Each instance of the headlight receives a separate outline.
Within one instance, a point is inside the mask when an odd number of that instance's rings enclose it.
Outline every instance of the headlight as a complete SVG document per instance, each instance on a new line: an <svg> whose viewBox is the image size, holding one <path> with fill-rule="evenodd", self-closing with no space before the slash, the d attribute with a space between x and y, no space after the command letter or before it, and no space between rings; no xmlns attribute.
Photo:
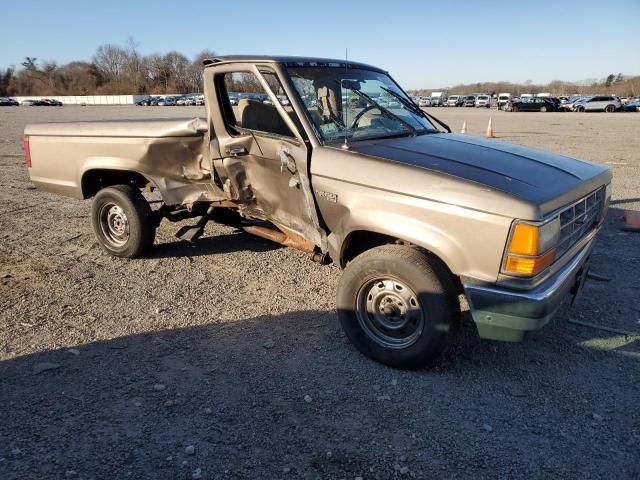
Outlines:
<svg viewBox="0 0 640 480"><path fill-rule="evenodd" d="M503 273L521 276L533 276L545 269L555 260L555 252L560 236L560 221L558 216L550 221L540 224L517 221L513 225L509 238L509 242L503 263Z"/></svg>

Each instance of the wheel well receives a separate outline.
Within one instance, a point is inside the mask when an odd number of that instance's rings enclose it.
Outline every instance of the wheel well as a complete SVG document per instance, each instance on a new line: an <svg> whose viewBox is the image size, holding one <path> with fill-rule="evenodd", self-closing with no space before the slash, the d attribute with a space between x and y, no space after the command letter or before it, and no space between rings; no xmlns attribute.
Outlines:
<svg viewBox="0 0 640 480"><path fill-rule="evenodd" d="M138 188L144 188L150 181L140 173L129 171L125 171L100 169L86 171L83 175L81 183L83 198L89 198L95 196L96 193L105 187L122 184L131 185Z"/></svg>
<svg viewBox="0 0 640 480"><path fill-rule="evenodd" d="M349 234L344 241L340 257L340 264L341 268L345 268L347 264L359 255L373 248L384 245L391 244L398 244L413 245L399 238L375 232L365 231L354 231ZM459 291L463 290L460 278L450 270L449 266L437 255L427 249L420 247L415 247L424 251L437 260L448 273Z"/></svg>
<svg viewBox="0 0 640 480"><path fill-rule="evenodd" d="M370 249L375 247L399 242L399 239L388 235L367 231L355 231L350 233L344 241L340 257L340 264L343 269L348 262L349 262L359 255Z"/></svg>

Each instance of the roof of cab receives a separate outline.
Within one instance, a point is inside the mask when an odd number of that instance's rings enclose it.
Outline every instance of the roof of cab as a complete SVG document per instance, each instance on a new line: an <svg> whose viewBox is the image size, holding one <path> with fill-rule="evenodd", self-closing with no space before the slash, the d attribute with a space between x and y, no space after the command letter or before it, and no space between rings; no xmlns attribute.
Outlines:
<svg viewBox="0 0 640 480"><path fill-rule="evenodd" d="M221 56L210 59L204 61L205 68L224 63L279 63L289 67L330 67L355 68L368 69L386 73L386 71L377 67L363 63L343 60L312 57L286 56L254 55L230 55L228 56Z"/></svg>

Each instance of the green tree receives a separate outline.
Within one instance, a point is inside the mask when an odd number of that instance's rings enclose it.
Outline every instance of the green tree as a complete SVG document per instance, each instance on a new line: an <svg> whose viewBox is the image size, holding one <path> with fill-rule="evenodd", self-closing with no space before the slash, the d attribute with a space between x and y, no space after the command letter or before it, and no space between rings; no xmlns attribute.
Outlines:
<svg viewBox="0 0 640 480"><path fill-rule="evenodd" d="M36 63L37 59L36 57L25 57L25 61L21 64L26 70L31 71L36 71L37 67Z"/></svg>
<svg viewBox="0 0 640 480"><path fill-rule="evenodd" d="M606 79L605 84L605 86L610 87L612 83L613 83L615 79L615 75L614 74L610 74Z"/></svg>

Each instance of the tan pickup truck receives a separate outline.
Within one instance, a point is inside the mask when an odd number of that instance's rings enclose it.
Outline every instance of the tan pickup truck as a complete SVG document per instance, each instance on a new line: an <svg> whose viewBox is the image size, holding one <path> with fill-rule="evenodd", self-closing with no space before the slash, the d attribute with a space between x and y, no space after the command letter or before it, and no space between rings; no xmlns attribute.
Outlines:
<svg viewBox="0 0 640 480"><path fill-rule="evenodd" d="M27 125L24 138L27 164L32 181L39 189L79 198L93 198L92 223L99 243L111 256L139 257L152 245L159 222L198 219L195 224L180 229L178 237L196 241L208 221L219 221L306 252L318 263L334 262L345 268L337 292L338 315L346 335L361 352L378 361L399 368L418 368L430 362L441 352L460 317L459 294L465 294L480 337L514 342L548 322L565 297L578 291L584 281L595 236L603 222L609 201L611 172L605 167L539 150L451 133L445 124L418 108L386 71L367 65L336 60L283 57L223 57L204 62L206 118L163 120L92 122ZM161 208L152 209L142 193L157 190L163 199Z"/></svg>

